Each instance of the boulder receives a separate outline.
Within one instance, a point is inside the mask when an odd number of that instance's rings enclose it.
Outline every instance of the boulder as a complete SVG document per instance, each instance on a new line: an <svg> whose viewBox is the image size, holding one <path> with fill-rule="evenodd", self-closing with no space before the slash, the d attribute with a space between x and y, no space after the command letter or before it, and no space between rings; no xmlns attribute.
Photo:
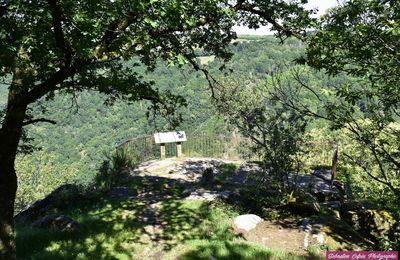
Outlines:
<svg viewBox="0 0 400 260"><path fill-rule="evenodd" d="M32 223L31 226L32 228L49 229L51 228L63 231L71 232L79 229L79 225L76 221L71 218L67 216L62 215L58 216L51 215L47 215Z"/></svg>
<svg viewBox="0 0 400 260"><path fill-rule="evenodd" d="M350 211L361 211L369 209L378 209L378 207L372 203L367 201L349 201L341 203L340 207L340 211L343 213Z"/></svg>
<svg viewBox="0 0 400 260"><path fill-rule="evenodd" d="M392 215L387 211L378 209L370 203L356 202L349 203L343 203L340 210L340 215L343 220L350 224L353 228L376 242L383 238L388 238L388 237L395 227L396 221Z"/></svg>
<svg viewBox="0 0 400 260"><path fill-rule="evenodd" d="M248 214L244 215L241 215L235 218L234 221L234 228L241 230L249 231L255 228L257 225L258 224L263 221L263 219L256 215L252 214Z"/></svg>
<svg viewBox="0 0 400 260"><path fill-rule="evenodd" d="M336 181L334 182L332 188L330 177L328 179L326 171L315 171L310 174L300 174L293 172L289 173L288 177L288 181L287 185L296 188L296 190L303 192L307 192L311 194L317 198L321 202L333 200L340 200L342 192L341 184Z"/></svg>
<svg viewBox="0 0 400 260"><path fill-rule="evenodd" d="M320 211L320 206L317 199L315 197L308 193L298 193L289 197L287 205L287 209L292 212L296 214L303 215L315 215L319 213Z"/></svg>

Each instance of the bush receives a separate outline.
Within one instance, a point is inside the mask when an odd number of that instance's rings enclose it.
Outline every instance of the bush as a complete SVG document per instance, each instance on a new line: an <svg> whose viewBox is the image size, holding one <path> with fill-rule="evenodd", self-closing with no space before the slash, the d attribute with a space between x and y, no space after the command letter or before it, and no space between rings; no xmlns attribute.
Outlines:
<svg viewBox="0 0 400 260"><path fill-rule="evenodd" d="M139 159L136 153L127 149L122 149L117 151L111 156L107 156L107 158L101 165L97 174L95 178L95 187L99 189L109 189L117 185L125 178L129 175L129 170L134 168L138 165Z"/></svg>

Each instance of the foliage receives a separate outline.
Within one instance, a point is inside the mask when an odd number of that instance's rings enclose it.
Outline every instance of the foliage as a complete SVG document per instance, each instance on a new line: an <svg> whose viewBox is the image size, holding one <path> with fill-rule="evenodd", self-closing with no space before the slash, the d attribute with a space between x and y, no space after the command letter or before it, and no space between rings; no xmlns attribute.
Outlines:
<svg viewBox="0 0 400 260"><path fill-rule="evenodd" d="M56 156L53 165L69 165L70 171L76 171L77 176L73 179L85 185L91 184L106 153L124 141L131 138L171 129L168 121L162 118L157 114L150 114L150 118L146 119L146 113L150 104L145 101L129 104L117 100L111 105L104 104L107 99L106 95L91 91L85 91L72 95L55 95L53 100L44 100L32 105L32 113L56 121L57 125L47 124L38 124L26 126L28 137L34 139L30 142L36 149L30 154L24 155L25 158L35 158L40 149L51 152ZM223 158L227 143L232 141L219 138L219 134L228 135L233 129L227 125L223 117L217 114L209 98L210 92L207 83L202 78L201 73L193 72L189 66L184 66L180 69L176 66L169 66L161 61L152 73L147 73L144 66L133 67L143 74L146 80L154 82L154 87L162 91L169 89L172 93L184 96L189 106L178 109L183 118L180 128L189 134L189 142L183 144L184 150L190 151L189 155L194 155L197 149L207 150L207 156L217 156ZM273 36L257 36L254 41L237 43L229 46L229 50L235 54L226 65L227 69L235 69L231 77L244 76L250 76L252 81L257 82L263 79L266 73L272 73L278 66L275 61L289 62L299 56L302 51L301 46L298 41L288 40L282 45ZM235 145L237 151L232 148L229 152L230 157L238 153L246 159L255 160L259 158L245 154L247 144L241 142ZM217 78L225 74L217 69L220 65L217 59L209 64L207 68ZM0 107L5 106L8 85L0 83ZM42 160L31 159L31 168L41 168ZM215 135L216 142L203 138L203 133L207 135ZM25 171L19 171L20 178L24 178ZM18 196L24 196L24 193L18 193ZM257 62L248 62L249 59ZM47 174L48 178L54 176ZM131 66L129 61L126 66Z"/></svg>
<svg viewBox="0 0 400 260"><path fill-rule="evenodd" d="M20 174L19 180L19 186L15 208L17 212L22 210L29 206L34 202L45 197L49 193L61 185L68 183L73 183L76 179L78 175L77 163L73 164L57 163L59 159L56 153L43 150L38 152L37 152L32 156L20 155L17 160L17 170Z"/></svg>
<svg viewBox="0 0 400 260"><path fill-rule="evenodd" d="M95 188L102 189L108 189L117 185L121 182L130 174L126 171L134 169L137 165L139 161L138 156L134 152L123 149L120 150L118 150L104 161L102 163L94 180Z"/></svg>
<svg viewBox="0 0 400 260"><path fill-rule="evenodd" d="M317 31L310 37L306 53L306 60L309 65L319 70L323 70L330 75L337 76L344 73L353 79L337 85L332 89L333 93L330 99L321 100L326 109L326 118L331 121L333 127L346 129L351 138L355 141L357 152L352 154L345 154L348 160L362 170L369 179L382 185L391 191L398 201L400 197L400 187L398 182L400 171L400 156L398 152L400 147L399 130L400 119L399 115L400 95L398 84L400 77L398 62L399 58L399 19L398 12L400 5L398 1L380 1L374 0L364 1L359 0L346 2L341 6L334 8L323 18ZM334 99L339 102L333 103Z"/></svg>
<svg viewBox="0 0 400 260"><path fill-rule="evenodd" d="M386 207L394 208L395 202L398 198L398 178L399 170L397 166L398 155L397 150L398 144L398 121L376 121L368 116L374 113L381 113L368 106L370 100L364 96L362 91L366 91L371 86L362 84L359 79L341 75L330 77L319 72L311 73L310 68L297 66L286 72L287 78L275 81L273 85L277 98L291 109L306 116L310 116L316 122L323 120L330 124L322 127L314 123L315 131L309 131L309 138L319 139L323 131L327 132L324 138L339 145L340 158L342 170L346 169L347 173L355 173L346 180L358 191L357 197L367 197ZM340 91L346 86L358 91L358 100L356 104L352 104L346 96L340 95ZM380 97L372 96L378 101ZM329 125L331 129L324 130Z"/></svg>
<svg viewBox="0 0 400 260"><path fill-rule="evenodd" d="M0 184L6 196L0 198L1 210L7 210L8 220L0 223L11 223L13 211L9 200L13 199L12 180L16 180L13 170L16 151L31 151L31 143L45 147L31 155L18 155L17 170L20 176L19 207L24 207L37 198L32 193L33 187L39 187L38 198L62 183L77 180L86 184L93 179L101 151L108 150L127 136L174 128L178 122L188 118L186 126L196 131L218 132L224 123L209 106L210 102L204 98L210 94L217 99L217 109L225 115L228 121L257 144L266 170L259 181L265 185L270 175L280 189L285 189L289 171L299 171L302 166L299 159L306 131L313 132L305 125L311 117L329 121L332 128L339 132L325 131L330 135L337 135L343 144L343 153L347 180L353 184L356 197L374 198L390 209L396 208L400 197L399 80L399 1L359 0L349 1L331 11L322 20L317 31L309 34L305 62L322 73L317 73L306 67L297 67L272 76L281 66L276 60L290 61L303 51L301 42L291 39L279 48L271 38L258 42L251 36L233 46L228 44L237 37L231 28L236 22L253 28L270 24L282 39L291 36L303 37L304 31L313 21L302 5L305 1L205 1L200 4L195 1L171 1L157 0L131 3L116 1L47 1L6 1L0 12L0 80L6 84L0 86L0 143L5 146L0 152ZM126 155L117 154L101 165L97 180L100 187L110 187L116 184L128 163ZM84 96L87 114L66 122L68 102L72 100L72 108L77 107L75 102ZM234 75L218 89L213 75L224 76L217 70L225 68L241 71L239 76ZM42 113L55 108L61 110L48 113L64 124L58 129L33 125L39 122L54 122L42 117ZM129 102L142 101L134 109L117 102L118 98ZM232 52L244 53L231 63L223 63L232 57ZM161 63L161 77L149 76ZM199 57L216 57L205 64L199 64ZM321 120L315 120L312 127L326 129ZM101 103L114 104L109 113ZM8 244L1 236L0 246ZM266 77L266 84L259 84L259 80ZM30 131L37 141L33 141L26 130ZM45 186L38 185L37 180L44 182ZM193 70L202 72L188 75ZM81 129L74 130L77 125L82 125ZM105 95L92 94L97 91ZM7 237L13 237L8 230Z"/></svg>
<svg viewBox="0 0 400 260"><path fill-rule="evenodd" d="M400 94L397 85L400 75L398 63L400 57L398 52L400 41L400 32L398 12L400 5L398 1L356 0L357 1L346 2L342 5L332 9L328 13L322 20L315 34L310 37L307 47L307 63L318 69L325 69L328 74L337 75L343 72L355 77L363 79L370 86L360 92L350 86L341 90L340 94L354 104L365 96L369 97L372 102L374 97L379 99L375 104L375 108L368 117L391 117L393 110L398 109L399 101L398 97ZM380 116L377 114L378 108L385 108Z"/></svg>
<svg viewBox="0 0 400 260"><path fill-rule="evenodd" d="M121 259L146 258L158 251L163 259L195 259L211 252L215 257L241 257L253 260L255 256L270 256L279 259L288 259L289 254L262 248L252 243L245 242L232 231L231 227L232 219L239 213L228 205L221 202L208 202L185 200L178 197L180 193L175 191L180 187L166 186L162 183L148 182L137 176L137 184L140 188L157 193L162 186L169 195L164 198L159 198L157 210L160 219L162 232L155 238L143 221L142 216L150 205L145 199L141 198L133 200L110 199L98 194L90 199L76 201L73 207L67 208L60 207L54 214L68 215L80 223L80 229L74 232L63 232L55 230L47 230L33 229L23 225L17 226L18 259L56 259L116 258ZM290 256L294 259L302 259L301 256Z"/></svg>
<svg viewBox="0 0 400 260"><path fill-rule="evenodd" d="M264 174L260 174L256 176L256 180L262 189L267 189L274 185L282 190L291 190L289 183L289 173L292 171L299 172L300 168L300 153L307 122L305 117L293 110L288 110L271 92L268 80L263 84L253 85L248 82L243 83L231 80L224 83L224 87L219 89L218 96L217 106L220 112L224 114L231 124L237 127L242 135L251 139L255 145L254 149L262 156Z"/></svg>

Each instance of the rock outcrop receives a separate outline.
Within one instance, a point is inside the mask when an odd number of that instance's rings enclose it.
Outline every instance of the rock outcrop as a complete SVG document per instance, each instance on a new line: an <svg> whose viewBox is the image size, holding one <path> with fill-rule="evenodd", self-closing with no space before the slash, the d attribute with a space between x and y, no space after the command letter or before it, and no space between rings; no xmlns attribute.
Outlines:
<svg viewBox="0 0 400 260"><path fill-rule="evenodd" d="M286 204L287 209L296 214L303 215L315 215L319 213L320 211L320 205L317 200L314 196L308 193L296 193L289 197L287 205Z"/></svg>
<svg viewBox="0 0 400 260"><path fill-rule="evenodd" d="M395 228L396 221L392 215L388 212L384 210L379 209L370 203L354 202L348 202L341 205L340 214L342 219L348 223L357 231L363 234L369 238L377 242L381 239L388 238L390 234Z"/></svg>
<svg viewBox="0 0 400 260"><path fill-rule="evenodd" d="M252 214L248 214L244 215L241 215L235 218L234 221L234 228L235 228L239 230L249 231L255 228L257 225L263 221L263 219L256 215Z"/></svg>
<svg viewBox="0 0 400 260"><path fill-rule="evenodd" d="M55 229L63 231L70 232L75 231L79 229L79 225L76 221L71 218L67 216L61 215L59 216L47 215L32 223L31 226L32 228L49 229Z"/></svg>
<svg viewBox="0 0 400 260"><path fill-rule="evenodd" d="M15 221L19 223L30 222L48 214L48 211L55 208L62 208L64 209L69 206L74 204L77 200L81 200L85 199L85 195L82 193L82 189L78 186L71 184L66 184L61 186L56 189L43 199L37 201L25 210L19 213L14 217Z"/></svg>

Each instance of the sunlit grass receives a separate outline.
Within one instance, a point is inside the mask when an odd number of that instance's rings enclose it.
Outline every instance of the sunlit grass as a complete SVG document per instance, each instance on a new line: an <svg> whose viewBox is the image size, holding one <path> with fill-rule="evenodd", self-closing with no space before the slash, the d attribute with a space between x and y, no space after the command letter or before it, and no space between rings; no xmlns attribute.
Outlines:
<svg viewBox="0 0 400 260"><path fill-rule="evenodd" d="M62 212L62 214L66 214L77 220L80 224L79 230L68 233L52 230L44 230L32 229L26 226L19 226L17 235L18 253L19 259L88 259L94 258L129 259L131 260L140 245L132 242L136 238L140 236L140 226L135 223L136 214L126 214L125 208L129 205L115 200L113 201L102 201L88 205L80 205L80 210L74 209L68 212ZM137 205L138 209L143 206ZM136 205L130 205L131 208Z"/></svg>
<svg viewBox="0 0 400 260"><path fill-rule="evenodd" d="M180 188L166 186L162 184L148 183L143 183L141 188L158 190L165 189L170 196L160 198L156 208L157 221L154 235L147 229L153 225L146 223L141 219L150 205L146 200L108 199L100 195L89 201L76 202L74 207L52 213L68 215L80 223L80 229L70 233L53 230L32 229L27 225L18 225L17 230L18 259L147 259L153 257L154 253L160 252L161 259L207 259L212 256L218 259L290 259L291 256L282 252L272 251L260 246L245 241L231 230L233 217L239 214L235 209L221 202L207 202L192 200L185 200L179 197ZM138 189L138 183L133 182L131 188Z"/></svg>

